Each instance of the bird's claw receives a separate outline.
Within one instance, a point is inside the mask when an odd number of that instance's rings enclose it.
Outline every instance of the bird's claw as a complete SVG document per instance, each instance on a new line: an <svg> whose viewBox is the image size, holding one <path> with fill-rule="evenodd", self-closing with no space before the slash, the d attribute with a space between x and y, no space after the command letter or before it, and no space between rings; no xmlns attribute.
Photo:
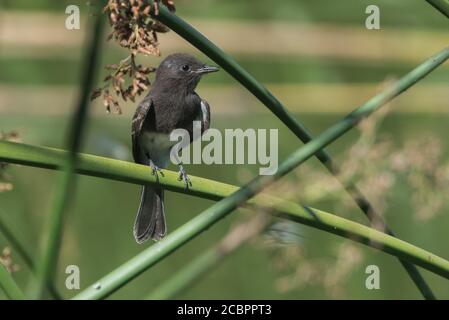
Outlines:
<svg viewBox="0 0 449 320"><path fill-rule="evenodd" d="M184 180L185 188L186 190L193 185L185 170L181 164L179 167L179 172L178 181Z"/></svg>
<svg viewBox="0 0 449 320"><path fill-rule="evenodd" d="M163 177L164 175L161 168L160 168L151 161L150 160L151 173L154 177L154 175L158 176L159 174Z"/></svg>

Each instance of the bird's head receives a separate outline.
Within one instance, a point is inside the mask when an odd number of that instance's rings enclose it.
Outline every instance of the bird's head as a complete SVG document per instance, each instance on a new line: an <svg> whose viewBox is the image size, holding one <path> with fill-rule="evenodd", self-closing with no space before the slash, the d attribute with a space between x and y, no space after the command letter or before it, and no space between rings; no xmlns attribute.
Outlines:
<svg viewBox="0 0 449 320"><path fill-rule="evenodd" d="M177 53L167 56L161 63L157 69L156 74L156 83L163 83L168 84L189 90L194 90L200 80L202 75L209 73L218 71L219 69L213 66L209 66L201 62L191 55L181 53Z"/></svg>

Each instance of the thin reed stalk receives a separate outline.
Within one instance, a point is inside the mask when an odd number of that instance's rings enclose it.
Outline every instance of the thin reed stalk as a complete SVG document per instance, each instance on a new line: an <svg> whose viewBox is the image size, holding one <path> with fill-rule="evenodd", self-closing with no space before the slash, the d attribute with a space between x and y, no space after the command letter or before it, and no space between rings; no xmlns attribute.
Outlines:
<svg viewBox="0 0 449 320"><path fill-rule="evenodd" d="M103 19L99 12L102 1L96 1L97 11L93 17L93 21L92 34L86 33L90 37L87 47L83 73L81 80L81 85L80 94L75 112L71 121L67 142L69 153L66 155L62 171L57 180L54 193L51 214L49 220L49 225L42 251L38 258L36 269L36 280L31 289L31 297L40 298L44 291L45 286L50 283L57 267L58 256L60 248L64 222L64 214L75 190L74 185L76 176L75 169L77 162L77 154L81 147L87 120L89 102L89 98L95 81L95 73L96 73L101 46L101 37L103 33Z"/></svg>

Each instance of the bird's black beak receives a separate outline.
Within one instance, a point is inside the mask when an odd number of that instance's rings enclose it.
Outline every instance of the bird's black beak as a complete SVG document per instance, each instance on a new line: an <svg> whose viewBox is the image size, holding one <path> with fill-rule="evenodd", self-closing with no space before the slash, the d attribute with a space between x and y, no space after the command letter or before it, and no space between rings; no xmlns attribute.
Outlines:
<svg viewBox="0 0 449 320"><path fill-rule="evenodd" d="M196 70L195 72L199 74L205 74L219 71L219 68L214 66L212 66L204 65L204 66Z"/></svg>

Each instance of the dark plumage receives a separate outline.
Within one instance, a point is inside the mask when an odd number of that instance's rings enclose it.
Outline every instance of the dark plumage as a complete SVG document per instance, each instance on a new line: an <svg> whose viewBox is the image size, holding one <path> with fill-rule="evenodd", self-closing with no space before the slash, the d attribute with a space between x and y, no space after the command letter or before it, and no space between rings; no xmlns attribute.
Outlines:
<svg viewBox="0 0 449 320"><path fill-rule="evenodd" d="M203 74L216 71L219 69L205 65L190 55L180 53L171 55L164 59L157 69L155 80L150 91L136 109L132 122L132 145L134 162L151 166L153 174L158 174L158 169L166 167L169 159L170 150L174 143L169 140L169 134L175 129L182 128L188 130L192 138L193 121L201 120L202 132L209 128L210 118L209 104L194 91ZM137 242L141 243L150 238L157 240L162 239L166 233L166 228L162 188L155 186L143 186L141 196L140 204L134 226L134 236ZM180 165L180 175L188 186L188 179L184 169Z"/></svg>

